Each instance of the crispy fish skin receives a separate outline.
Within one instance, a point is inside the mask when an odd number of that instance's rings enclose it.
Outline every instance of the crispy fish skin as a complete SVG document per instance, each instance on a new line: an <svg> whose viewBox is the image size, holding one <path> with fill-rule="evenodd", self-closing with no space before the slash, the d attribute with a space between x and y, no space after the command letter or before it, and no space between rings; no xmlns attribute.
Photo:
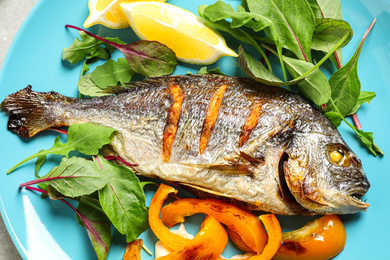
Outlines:
<svg viewBox="0 0 390 260"><path fill-rule="evenodd" d="M226 76L204 75L157 77L133 83L132 87L114 95L89 99L79 99L66 97L54 92L42 93L35 92L29 87L7 97L1 104L2 110L10 114L8 129L24 137L30 137L43 130L70 125L74 123L91 123L115 128L118 132L114 137L111 145L114 152L127 162L139 165L136 169L139 174L158 177L162 179L184 184L202 191L244 202L249 208L286 215L297 214L348 214L367 209L368 204L359 200L355 195L364 195L370 187L359 160L346 144L336 129L324 115L299 96L280 88L265 86L252 80Z"/></svg>

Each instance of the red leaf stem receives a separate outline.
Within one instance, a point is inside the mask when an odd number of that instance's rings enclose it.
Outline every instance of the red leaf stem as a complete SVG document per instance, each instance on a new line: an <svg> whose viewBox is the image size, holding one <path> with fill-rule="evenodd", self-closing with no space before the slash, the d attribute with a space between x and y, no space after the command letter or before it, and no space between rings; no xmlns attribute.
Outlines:
<svg viewBox="0 0 390 260"><path fill-rule="evenodd" d="M105 39L99 36L89 32L81 28L71 25L67 25L69 24L65 25L66 28L70 28L85 32L87 34L90 36L91 36L108 44L119 49L123 48L124 45L122 44L116 43Z"/></svg>
<svg viewBox="0 0 390 260"><path fill-rule="evenodd" d="M127 165L127 166L134 167L138 166L138 164L131 164L125 161L119 157L117 156L104 156L104 159L109 160L117 160Z"/></svg>
<svg viewBox="0 0 390 260"><path fill-rule="evenodd" d="M49 129L51 130L55 132L56 132L67 135L68 133L68 131L60 129Z"/></svg>

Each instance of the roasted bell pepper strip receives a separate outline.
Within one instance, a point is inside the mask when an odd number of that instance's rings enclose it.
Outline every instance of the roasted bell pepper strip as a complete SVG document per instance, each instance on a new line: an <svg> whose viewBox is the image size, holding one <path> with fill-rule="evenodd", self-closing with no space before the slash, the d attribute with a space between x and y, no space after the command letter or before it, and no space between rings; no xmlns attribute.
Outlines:
<svg viewBox="0 0 390 260"><path fill-rule="evenodd" d="M256 255L249 258L249 260L268 260L272 259L277 252L281 245L282 237L282 232L281 227L278 220L274 214L265 214L267 215L262 215L259 217L262 222L264 225L267 231L268 237L268 242L265 247L263 251L260 255Z"/></svg>
<svg viewBox="0 0 390 260"><path fill-rule="evenodd" d="M161 217L165 225L171 227L181 222L184 222L184 217L192 215L197 213L201 213L212 216L225 225L242 239L239 240L245 244L247 251L257 254L262 252L267 242L267 235L261 223L257 217L251 213L231 204L226 203L215 199L182 199L173 202L163 208L161 212ZM242 245L237 245L240 249L244 249Z"/></svg>
<svg viewBox="0 0 390 260"><path fill-rule="evenodd" d="M177 250L165 256L158 258L158 260L193 260L191 259L203 260L210 259L210 260L218 258L223 251L228 241L228 237L226 232L224 228L213 216L207 216L202 223L201 228L198 234L191 240L187 246L180 250Z"/></svg>
<svg viewBox="0 0 390 260"><path fill-rule="evenodd" d="M123 260L141 260L141 256L140 256L143 243L142 239L138 239L128 244L127 245L126 250L124 255L123 256Z"/></svg>
<svg viewBox="0 0 390 260"><path fill-rule="evenodd" d="M328 259L332 258L339 254L344 248L346 241L346 232L343 223L337 215L326 215L305 225L304 227L294 231L283 233L282 244L274 259L296 259L309 260L313 259L317 260Z"/></svg>
<svg viewBox="0 0 390 260"><path fill-rule="evenodd" d="M190 241L190 240L179 235L172 233L163 223L160 217L160 212L163 204L165 200L170 193L178 193L174 188L162 183L154 195L150 204L148 216L149 224L152 230L157 237L159 239L167 246L171 249L175 250L179 250L184 248Z"/></svg>

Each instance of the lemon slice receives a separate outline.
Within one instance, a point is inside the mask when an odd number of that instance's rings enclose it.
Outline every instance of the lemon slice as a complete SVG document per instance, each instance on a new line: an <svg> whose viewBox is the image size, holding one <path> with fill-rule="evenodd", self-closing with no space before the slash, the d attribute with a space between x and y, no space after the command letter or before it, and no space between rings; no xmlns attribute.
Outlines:
<svg viewBox="0 0 390 260"><path fill-rule="evenodd" d="M222 56L231 56L236 57L237 55L234 51L227 47L225 40L217 31L205 25L204 21L192 13L179 7L167 3L163 3L155 1L150 1L144 2L138 1L136 2L125 3L119 4L123 12L127 17L128 22L137 35L144 40L157 41L166 45L175 52L178 60L188 63L195 64L210 64L214 62Z"/></svg>
<svg viewBox="0 0 390 260"><path fill-rule="evenodd" d="M92 26L96 24L101 24L107 27L114 29L124 28L129 26L126 16L124 15L119 6L120 3L135 1L133 0L89 0L89 9L90 13L83 25L86 28ZM160 0L160 2L164 2L167 0Z"/></svg>

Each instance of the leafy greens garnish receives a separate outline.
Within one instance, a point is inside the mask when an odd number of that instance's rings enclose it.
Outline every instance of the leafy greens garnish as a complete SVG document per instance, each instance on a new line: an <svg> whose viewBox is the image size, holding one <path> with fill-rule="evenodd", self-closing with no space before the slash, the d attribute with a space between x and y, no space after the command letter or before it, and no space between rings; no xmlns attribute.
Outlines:
<svg viewBox="0 0 390 260"><path fill-rule="evenodd" d="M92 244L99 259L106 259L111 241L111 224L122 234L126 236L128 242L134 241L144 231L148 228L146 200L143 190L143 185L132 171L128 168L111 163L98 154L102 146L110 143L114 129L90 124L74 124L69 127L67 143L61 143L57 136L54 148L43 150L27 159L37 158L35 173L36 179L19 185L21 186L47 194L52 200L61 200L69 206L76 212L79 223L86 228ZM48 154L58 154L64 156L60 164L41 177L38 172ZM92 155L92 161L81 157L68 157L69 152L76 150L86 155ZM77 210L73 208L65 199L70 199L78 201ZM38 183L40 189L30 186Z"/></svg>
<svg viewBox="0 0 390 260"><path fill-rule="evenodd" d="M361 93L359 79L357 75L357 62L364 40L359 45L355 54L347 64L342 67L342 60L341 49L351 40L353 33L349 24L343 20L339 0L324 1L320 0L295 0L291 1L271 0L244 0L242 6L238 5L236 11L227 3L220 1L208 6L202 4L198 9L199 16L210 26L230 34L237 39L257 50L267 66L245 51L246 46L242 45L238 50L238 60L243 70L250 76L261 83L273 86L296 85L303 95L320 107L326 107L325 113L337 127L344 118L351 113L355 113L362 103L369 102L376 94L372 92ZM266 49L278 57L283 74L284 80L279 79L273 72L269 61L262 48ZM368 138L361 130L357 131L353 128L357 135L375 156L382 152L373 141L372 134ZM329 57L336 66L336 72L328 79L319 68ZM323 52L323 58L319 61L313 60L312 51ZM288 80L286 68L293 79ZM367 38L367 34L363 38Z"/></svg>

